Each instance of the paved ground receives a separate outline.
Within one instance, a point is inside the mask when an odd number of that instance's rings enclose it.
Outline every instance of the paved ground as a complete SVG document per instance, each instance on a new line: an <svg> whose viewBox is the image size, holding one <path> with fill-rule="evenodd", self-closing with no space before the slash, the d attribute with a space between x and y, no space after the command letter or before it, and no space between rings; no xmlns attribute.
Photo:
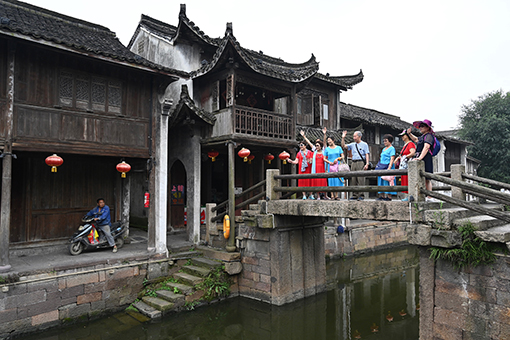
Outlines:
<svg viewBox="0 0 510 340"><path fill-rule="evenodd" d="M41 254L41 251L32 251L33 255L25 255L11 256L9 260L12 268L10 272L5 274L16 274L23 275L26 273L36 273L75 267L84 266L90 264L117 262L127 259L139 259L148 258L150 255L147 250L147 233L141 229L131 228L129 236L131 243L124 245L116 254L107 248L90 251L86 251L79 255L75 256L70 255L66 247L62 246L47 248L47 252ZM175 233L167 235L167 244L170 251L175 252L193 247L193 244L187 240L187 234L183 233Z"/></svg>

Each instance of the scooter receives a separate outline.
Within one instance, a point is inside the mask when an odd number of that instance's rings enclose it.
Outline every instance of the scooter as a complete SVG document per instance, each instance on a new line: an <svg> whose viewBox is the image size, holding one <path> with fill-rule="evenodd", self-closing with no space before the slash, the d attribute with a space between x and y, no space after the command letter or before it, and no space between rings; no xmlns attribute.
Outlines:
<svg viewBox="0 0 510 340"><path fill-rule="evenodd" d="M79 226L78 231L74 233L74 234L70 240L69 250L71 255L79 255L85 250L103 248L108 248L109 246L108 242L102 230L97 228L94 223L94 217L85 215L82 219L83 224ZM124 240L123 235L126 230L125 226L120 222L114 222L111 226L110 231L117 247L119 250L124 244Z"/></svg>

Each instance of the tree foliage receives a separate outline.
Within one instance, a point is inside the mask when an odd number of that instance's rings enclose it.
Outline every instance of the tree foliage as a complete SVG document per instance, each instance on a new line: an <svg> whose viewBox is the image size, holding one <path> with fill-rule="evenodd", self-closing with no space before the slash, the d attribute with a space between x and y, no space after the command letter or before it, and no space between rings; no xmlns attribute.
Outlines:
<svg viewBox="0 0 510 340"><path fill-rule="evenodd" d="M468 147L469 154L475 158L481 160L481 164L478 170L478 175L484 177L503 182L510 183L510 92L504 93L501 89L481 96L476 100L472 100L471 104L462 106L462 112L460 116L460 136L465 139L474 143L474 145Z"/></svg>

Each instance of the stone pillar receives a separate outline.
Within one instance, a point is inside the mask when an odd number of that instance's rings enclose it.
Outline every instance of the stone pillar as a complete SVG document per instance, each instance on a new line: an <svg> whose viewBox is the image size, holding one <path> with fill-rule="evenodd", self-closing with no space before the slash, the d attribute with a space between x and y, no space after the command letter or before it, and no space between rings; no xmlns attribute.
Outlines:
<svg viewBox="0 0 510 340"><path fill-rule="evenodd" d="M216 226L216 222L211 222L212 218L217 216L217 212L212 210L215 206L216 208L216 203L207 203L206 206L206 233L205 240L209 245L211 242L211 235L218 235L217 227Z"/></svg>
<svg viewBox="0 0 510 340"><path fill-rule="evenodd" d="M130 193L131 195L130 186L131 176L128 175L127 178L123 179L122 182L122 201L121 216L121 220L122 224L126 226L126 231L124 235L124 239L128 239L129 235L130 210Z"/></svg>
<svg viewBox="0 0 510 340"><path fill-rule="evenodd" d="M430 340L434 339L434 333L433 329L434 319L434 300L435 270L435 262L429 258L430 254L426 247L419 247L420 259L419 291L420 311L420 323L419 340Z"/></svg>
<svg viewBox="0 0 510 340"><path fill-rule="evenodd" d="M191 164L188 163L186 169L187 193L186 197L187 213L187 227L189 238L194 244L199 244L200 240L200 220L201 176L201 149L200 138L197 133L189 142L189 146L193 150Z"/></svg>
<svg viewBox="0 0 510 340"><path fill-rule="evenodd" d="M273 188L280 185L280 181L273 178L281 173L278 169L267 169L266 172L266 195L269 200L276 200L280 197L280 193L274 191Z"/></svg>
<svg viewBox="0 0 510 340"><path fill-rule="evenodd" d="M460 181L464 181L463 177L462 176L465 172L465 165L461 164L453 164L455 165L451 165L451 179L457 180ZM452 197L455 198L465 201L466 199L466 195L462 189L458 187L452 186L451 189Z"/></svg>
<svg viewBox="0 0 510 340"><path fill-rule="evenodd" d="M422 202L425 200L425 196L420 192L420 189L425 188L425 178L420 175L420 171L425 171L424 166L424 161L408 161L408 187L409 195L414 197L415 202Z"/></svg>
<svg viewBox="0 0 510 340"><path fill-rule="evenodd" d="M15 70L15 44L9 41L8 48L7 90L7 99L5 107L5 141L3 153L2 170L2 188L0 205L1 209L0 220L0 272L7 272L11 270L11 266L9 262L9 249L10 233L11 211L11 194L12 172L12 144L11 144L13 125Z"/></svg>

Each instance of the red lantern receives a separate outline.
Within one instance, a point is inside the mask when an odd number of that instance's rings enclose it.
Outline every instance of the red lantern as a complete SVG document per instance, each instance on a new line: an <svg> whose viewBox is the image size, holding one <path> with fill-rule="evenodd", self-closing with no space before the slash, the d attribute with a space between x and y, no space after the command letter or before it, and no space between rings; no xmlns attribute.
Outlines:
<svg viewBox="0 0 510 340"><path fill-rule="evenodd" d="M121 172L121 176L122 178L126 178L126 173L130 171L131 170L131 166L127 163L124 161L123 161L117 165L116 168L118 172Z"/></svg>
<svg viewBox="0 0 510 340"><path fill-rule="evenodd" d="M249 157L248 155L248 160L249 162L247 163L251 164L251 161L256 157L254 155L250 155Z"/></svg>
<svg viewBox="0 0 510 340"><path fill-rule="evenodd" d="M219 152L214 150L212 150L208 152L208 157L212 159L212 162L214 162L216 158L219 154Z"/></svg>
<svg viewBox="0 0 510 340"><path fill-rule="evenodd" d="M283 162L283 164L287 164L286 160L290 157L290 154L285 151L281 152L283 153L280 153L279 157Z"/></svg>
<svg viewBox="0 0 510 340"><path fill-rule="evenodd" d="M52 167L51 171L53 172L57 172L57 167L63 164L63 159L55 154L51 155L53 156L48 156L45 160L45 161L47 165Z"/></svg>
<svg viewBox="0 0 510 340"><path fill-rule="evenodd" d="M267 161L268 161L268 164L271 164L271 162L274 158L274 156L270 153L268 154L263 158Z"/></svg>
<svg viewBox="0 0 510 340"><path fill-rule="evenodd" d="M243 158L244 162L246 162L248 161L248 157L250 154L250 150L245 148L242 148L238 153L239 157Z"/></svg>

